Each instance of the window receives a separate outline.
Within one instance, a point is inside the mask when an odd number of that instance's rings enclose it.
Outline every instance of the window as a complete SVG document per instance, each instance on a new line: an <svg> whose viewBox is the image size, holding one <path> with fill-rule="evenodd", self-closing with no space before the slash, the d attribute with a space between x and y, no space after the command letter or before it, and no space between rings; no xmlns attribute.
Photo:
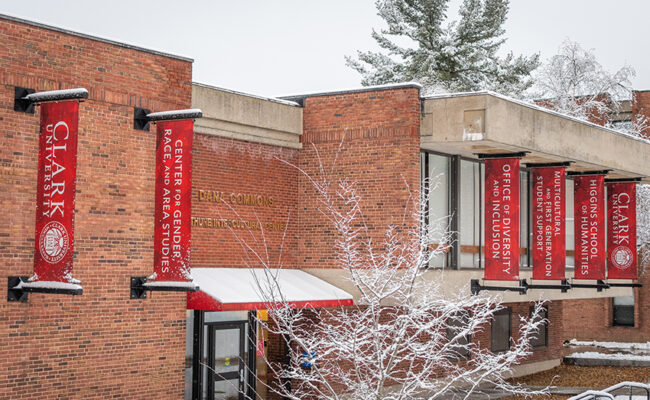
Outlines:
<svg viewBox="0 0 650 400"><path fill-rule="evenodd" d="M449 228L449 217L450 213L449 208L450 168L450 158L445 156L429 153L421 153L422 200L425 208L425 221L422 223L429 228L429 232L432 236L433 246L440 244L442 237ZM430 261L429 268L447 268L449 256L448 251L437 256ZM428 194L429 201L425 204L424 203Z"/></svg>
<svg viewBox="0 0 650 400"><path fill-rule="evenodd" d="M574 251L574 187L572 179L566 179L566 206L565 229L566 243L565 241L566 249L566 268L574 268L575 265L574 260L575 249Z"/></svg>
<svg viewBox="0 0 650 400"><path fill-rule="evenodd" d="M511 328L511 308L505 308L494 312L491 327L491 352L500 352L510 350Z"/></svg>
<svg viewBox="0 0 650 400"><path fill-rule="evenodd" d="M483 241L483 224L484 220L483 213L484 202L483 189L484 175L483 164L477 162L465 160L460 160L460 185L459 224L458 228L459 232L459 242L460 246L459 267L463 268L480 268L483 264L483 255L481 249Z"/></svg>
<svg viewBox="0 0 650 400"><path fill-rule="evenodd" d="M530 268L529 261L529 253L530 249L528 245L530 235L532 235L532 231L529 231L530 210L529 203L530 196L529 195L531 188L529 188L529 174L528 170L520 169L520 229L519 233L520 239L519 247L520 247L519 265L523 268Z"/></svg>
<svg viewBox="0 0 650 400"><path fill-rule="evenodd" d="M470 334L462 335L462 330L469 324L471 316L469 312L463 312L448 318L446 332L447 339L451 344L448 358L453 361L457 361L468 360L470 357L470 350L471 336Z"/></svg>
<svg viewBox="0 0 650 400"><path fill-rule="evenodd" d="M620 297L612 297L613 311L613 325L616 326L634 327L634 296L622 296Z"/></svg>
<svg viewBox="0 0 650 400"><path fill-rule="evenodd" d="M485 223L484 206L484 181L485 177L484 164L480 161L463 159L458 156L449 156L421 151L422 204L425 208L423 226L427 226L430 232L434 233L432 241L436 242L435 233L440 237L446 228L457 232L457 236L453 241L454 248L440 255L431 261L429 266L433 268L482 268L484 264L484 227ZM530 205L529 171L522 168L520 172L520 265L525 268L529 266L529 248L531 231L529 233ZM429 201L425 202L428 188L430 188Z"/></svg>
<svg viewBox="0 0 650 400"><path fill-rule="evenodd" d="M533 349L537 349L547 347L548 343L547 337L548 333L548 321L541 324L537 333L531 338L530 343ZM547 320L548 316L548 309L545 307L540 313L537 317L537 320ZM530 318L534 317L533 316L534 307L531 307L530 312Z"/></svg>

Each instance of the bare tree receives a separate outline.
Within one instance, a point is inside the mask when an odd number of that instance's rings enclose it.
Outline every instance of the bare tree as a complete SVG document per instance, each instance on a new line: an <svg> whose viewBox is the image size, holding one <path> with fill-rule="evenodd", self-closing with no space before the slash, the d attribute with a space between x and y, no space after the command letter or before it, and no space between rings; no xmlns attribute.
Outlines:
<svg viewBox="0 0 650 400"><path fill-rule="evenodd" d="M558 53L549 59L535 74L535 84L529 96L536 99L536 103L567 115L584 120L599 121L608 127L628 133L637 134L643 133L648 126L648 120L642 115L635 115L631 121L621 124L613 125L608 118L610 114L615 114L620 110L621 100L632 100L631 80L636 74L631 66L625 65L614 73L607 72L596 59L593 49L585 49L579 44L568 39L562 43Z"/></svg>
<svg viewBox="0 0 650 400"><path fill-rule="evenodd" d="M650 262L650 185L637 185L637 241L639 249L639 264L642 268ZM646 273L641 269L640 274Z"/></svg>
<svg viewBox="0 0 650 400"><path fill-rule="evenodd" d="M363 214L361 198L355 182L344 178L335 179L321 165L321 176L315 179L302 171L320 196L320 211L327 217L337 233L335 249L338 264L359 294L355 306L328 308L292 308L280 289L277 272L278 264L242 240L241 244L249 254L250 267L263 267L263 273L254 274L259 292L269 304L268 314L269 322L260 321L269 332L282 338L289 349L289 362L281 364L267 359L268 370L276 381L268 383L268 389L287 399L414 399L465 398L486 386L514 393L526 393L526 389L506 381L511 369L530 354L530 340L544 321L540 316L541 304L536 305L532 318L521 318L518 334L507 351L494 353L476 340L476 334L489 327L494 313L502 307L498 299L478 296L444 287L444 270L440 279L426 279L430 259L442 254L450 244L450 234L444 223L421 228L423 219L419 196L412 196L401 223L387 227L382 243L374 243ZM279 382L290 382L290 387Z"/></svg>

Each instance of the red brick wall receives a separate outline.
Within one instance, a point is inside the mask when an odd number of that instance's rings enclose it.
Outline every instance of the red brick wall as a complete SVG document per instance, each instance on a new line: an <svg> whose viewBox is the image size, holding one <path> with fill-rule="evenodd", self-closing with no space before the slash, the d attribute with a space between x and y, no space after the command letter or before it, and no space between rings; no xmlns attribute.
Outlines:
<svg viewBox="0 0 650 400"><path fill-rule="evenodd" d="M249 251L243 251L240 240L264 257L268 249L268 261L271 266L296 267L297 188L298 170L293 165L297 164L298 150L245 142L199 134L194 135L193 170L192 215L195 219L192 231L192 266L197 267L229 267L262 266ZM219 220L251 222L247 227L229 227L219 222L215 224L215 219ZM254 205L248 195L253 195Z"/></svg>
<svg viewBox="0 0 650 400"><path fill-rule="evenodd" d="M648 266L645 268L640 268L640 282L645 286L634 289L635 305L634 320L635 318L635 327L627 327L613 326L613 311L612 298L576 300L563 301L565 325L564 340L576 339L581 340L615 341L630 342L645 342L650 341L650 325L647 320L650 316L650 293L647 292L650 285L650 273L646 272Z"/></svg>
<svg viewBox="0 0 650 400"><path fill-rule="evenodd" d="M133 106L140 106L155 111L191 107L191 63L6 20L0 18L0 116L2 144L0 148L0 196L3 212L0 234L1 251L0 296L0 398L41 399L68 398L181 398L184 389L185 295L178 293L157 293L147 300L129 300L129 277L149 275L152 271L153 249L154 169L155 133L133 130ZM83 296L30 294L28 303L10 303L6 301L7 275L32 275L33 259L39 115L13 112L14 86L33 88L38 91L80 87L89 89L89 99L80 105L75 232L74 276L83 282Z"/></svg>
<svg viewBox="0 0 650 400"><path fill-rule="evenodd" d="M547 315L548 324L547 331L547 346L533 349L531 354L525 360L521 360L522 364L532 363L550 360L560 359L562 357L564 324L563 317L563 306L561 302L550 302L546 304L548 312ZM530 309L535 303L522 302L517 303L506 303L502 305L511 309L511 332L513 341L519 340L520 320L521 317L530 318ZM473 341L482 348L491 349L491 326L489 325L473 336Z"/></svg>
<svg viewBox="0 0 650 400"><path fill-rule="evenodd" d="M407 206L414 205L409 203L410 190L417 202L419 190L419 138L420 108L419 91L415 88L402 88L378 91L368 91L306 98L304 105L304 130L301 140L304 147L300 154L300 167L316 179L322 179L318 157L322 160L325 175L333 174L334 179L346 178L357 182L366 223L376 243L380 243L389 224L401 224ZM298 248L303 267L310 268L336 267L334 248L335 233L332 224L318 211L320 198L309 181L301 174L298 187L300 235ZM413 226L414 220L409 220L407 224Z"/></svg>

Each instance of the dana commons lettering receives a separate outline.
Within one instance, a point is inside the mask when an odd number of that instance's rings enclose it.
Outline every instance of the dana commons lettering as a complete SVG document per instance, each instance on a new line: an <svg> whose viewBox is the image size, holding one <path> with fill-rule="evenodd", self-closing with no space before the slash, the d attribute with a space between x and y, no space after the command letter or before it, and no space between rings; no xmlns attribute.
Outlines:
<svg viewBox="0 0 650 400"><path fill-rule="evenodd" d="M197 197L198 195L198 201L214 202L218 203L227 202L233 205L239 205L263 207L273 207L274 203L274 197L256 194L236 193L227 193L219 191L207 190L198 190Z"/></svg>

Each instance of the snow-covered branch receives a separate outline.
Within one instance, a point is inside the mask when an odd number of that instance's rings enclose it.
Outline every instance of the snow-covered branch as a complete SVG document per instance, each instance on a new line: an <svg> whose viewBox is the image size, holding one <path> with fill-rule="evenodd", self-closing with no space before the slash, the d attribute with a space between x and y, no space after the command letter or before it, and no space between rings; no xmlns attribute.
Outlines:
<svg viewBox="0 0 650 400"><path fill-rule="evenodd" d="M273 268L279 268L265 253L249 256L250 267L263 267L267 273L257 278L257 288L269 305L269 322L259 321L270 334L283 339L289 351L287 362L281 364L271 359L266 359L271 382L260 382L279 395L289 399L370 399L463 398L487 385L516 393L525 393L524 389L506 382L510 369L530 354L530 340L544 321L540 317L541 305L536 306L533 318L520 320L518 333L507 351L494 353L476 341L476 335L489 327L494 313L502 307L497 300L443 290L444 282L425 278L432 259L443 254L451 243L451 235L445 224L432 224L422 229L424 217L420 204L429 200L416 194L410 196L406 213L399 223L387 226L381 241L374 242L375 232L369 228L363 213L362 200L356 182L345 178L336 178L332 169L320 165L319 176L310 176L301 170L319 196L319 209L328 219L337 233L335 250L337 265L358 294L355 306L332 308L293 308L284 297ZM247 251L256 252L256 246L241 244Z"/></svg>

